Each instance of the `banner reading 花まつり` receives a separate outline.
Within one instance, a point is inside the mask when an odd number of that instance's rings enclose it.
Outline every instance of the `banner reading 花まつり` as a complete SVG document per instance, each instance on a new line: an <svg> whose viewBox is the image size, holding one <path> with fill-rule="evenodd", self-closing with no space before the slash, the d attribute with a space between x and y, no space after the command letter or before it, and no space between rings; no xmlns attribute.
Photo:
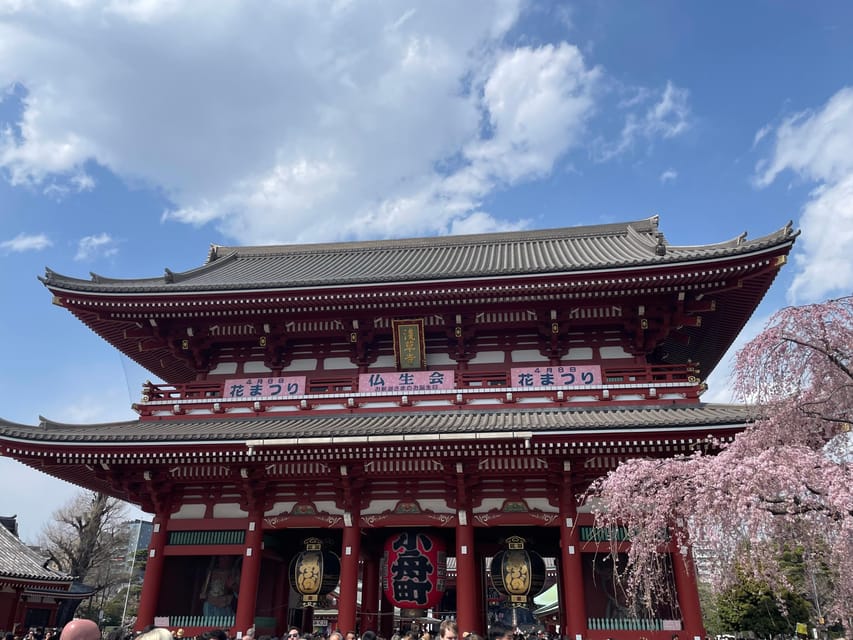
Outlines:
<svg viewBox="0 0 853 640"><path fill-rule="evenodd" d="M511 368L511 379L510 386L517 387L530 386L534 387L547 386L581 386L602 384L601 369L600 365L562 365L554 366L515 368Z"/></svg>

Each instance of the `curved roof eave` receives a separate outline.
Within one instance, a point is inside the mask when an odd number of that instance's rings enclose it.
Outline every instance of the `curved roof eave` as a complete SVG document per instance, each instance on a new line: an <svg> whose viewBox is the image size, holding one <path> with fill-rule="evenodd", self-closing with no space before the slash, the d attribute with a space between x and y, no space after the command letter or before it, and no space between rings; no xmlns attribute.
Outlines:
<svg viewBox="0 0 853 640"><path fill-rule="evenodd" d="M61 443L63 447L89 447L173 445L234 444L248 441L287 438L306 445L312 440L348 442L351 438L387 442L420 436L481 437L486 431L493 437L527 432L533 436L564 435L574 433L591 435L613 432L640 432L650 429L688 429L698 427L737 428L749 422L754 418L752 408L743 405L702 404L658 407L652 406L628 406L611 408L519 409L483 411L457 410L425 412L316 415L303 416L279 415L260 417L195 417L175 420L114 422L91 425L74 425L42 420L38 426L27 426L0 420L0 442L5 442L7 450L13 442L19 445L48 445Z"/></svg>
<svg viewBox="0 0 853 640"><path fill-rule="evenodd" d="M314 287L393 284L554 274L623 268L672 266L707 260L745 255L793 242L798 233L793 231L790 223L776 232L751 240L741 236L721 243L688 247L669 245L658 231L655 218L631 223L521 232L345 243L248 247L216 247L205 265L176 274L167 269L163 278L111 279L93 274L91 280L63 276L49 269L40 280L52 290L112 294L187 294L242 290L296 289ZM420 268L410 268L414 252L421 252ZM508 245L520 250L509 252Z"/></svg>

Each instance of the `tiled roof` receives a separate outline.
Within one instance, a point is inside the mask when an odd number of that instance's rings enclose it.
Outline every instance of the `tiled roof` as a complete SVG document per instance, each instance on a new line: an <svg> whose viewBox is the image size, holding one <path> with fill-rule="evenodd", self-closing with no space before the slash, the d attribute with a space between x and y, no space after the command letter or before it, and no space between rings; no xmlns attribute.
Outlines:
<svg viewBox="0 0 853 640"><path fill-rule="evenodd" d="M53 571L44 568L45 559L21 541L4 526L0 526L0 579L44 581L71 583L71 576Z"/></svg>
<svg viewBox="0 0 853 640"><path fill-rule="evenodd" d="M211 247L206 264L190 271L174 273L167 269L164 277L141 279L112 279L93 274L90 281L63 276L48 269L43 280L46 285L77 290L119 293L174 292L306 287L530 275L640 266L676 264L746 254L791 241L796 235L789 225L772 234L752 240L746 240L746 234L725 242L685 247L668 244L659 229L657 216L645 220L600 225L541 230L395 240L270 246Z"/></svg>
<svg viewBox="0 0 853 640"><path fill-rule="evenodd" d="M22 425L0 420L0 441L54 442L69 445L81 444L120 445L155 442L172 444L273 439L292 439L294 444L310 444L310 440L321 438L333 443L336 438L393 441L413 436L448 436L458 440L460 435L470 434L471 440L484 433L529 432L536 435L570 431L577 432L672 430L705 426L741 426L751 420L750 408L740 405L703 404L691 406L596 408L483 410L468 410L397 413L274 416L237 418L233 417L211 418L194 417L159 421L135 421L88 425L70 425L43 420L39 426Z"/></svg>

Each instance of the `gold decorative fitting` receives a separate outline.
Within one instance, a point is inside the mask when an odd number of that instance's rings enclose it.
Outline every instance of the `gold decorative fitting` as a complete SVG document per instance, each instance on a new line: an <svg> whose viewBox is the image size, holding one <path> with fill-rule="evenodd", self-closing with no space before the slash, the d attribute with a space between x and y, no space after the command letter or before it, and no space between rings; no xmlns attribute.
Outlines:
<svg viewBox="0 0 853 640"><path fill-rule="evenodd" d="M350 333L350 342L352 343L356 343L358 339L358 333L354 331Z"/></svg>
<svg viewBox="0 0 853 640"><path fill-rule="evenodd" d="M560 329L559 328L559 323L557 322L552 322L551 326L551 330L552 334L558 334Z"/></svg>
<svg viewBox="0 0 853 640"><path fill-rule="evenodd" d="M458 338L462 337L462 327L460 326L456 326L454 330L454 334L456 338Z"/></svg>
<svg viewBox="0 0 853 640"><path fill-rule="evenodd" d="M182 351L183 350L188 350L190 346L189 344L189 340L187 339L182 339L181 344Z"/></svg>
<svg viewBox="0 0 853 640"><path fill-rule="evenodd" d="M266 336L260 336L259 341L259 345L262 347L266 347L267 345L267 340Z"/></svg>
<svg viewBox="0 0 853 640"><path fill-rule="evenodd" d="M640 322L640 325L643 330L648 329L649 324L648 323L648 319L644 318L642 318Z"/></svg>

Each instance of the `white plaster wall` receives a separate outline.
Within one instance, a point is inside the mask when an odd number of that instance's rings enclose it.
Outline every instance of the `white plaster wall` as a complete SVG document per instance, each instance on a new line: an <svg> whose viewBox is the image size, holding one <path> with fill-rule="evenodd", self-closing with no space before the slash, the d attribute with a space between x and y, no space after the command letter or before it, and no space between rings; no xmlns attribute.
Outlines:
<svg viewBox="0 0 853 640"><path fill-rule="evenodd" d="M176 520L185 519L197 519L204 518L205 506L200 504L184 504L178 511L170 516L170 519Z"/></svg>
<svg viewBox="0 0 853 640"><path fill-rule="evenodd" d="M484 351L478 353L475 357L470 360L468 364L488 364L503 363L505 360L505 355L503 351Z"/></svg>
<svg viewBox="0 0 853 640"><path fill-rule="evenodd" d="M541 354L538 349L531 349L529 350L516 350L511 353L511 358L512 362L548 362L549 358Z"/></svg>
<svg viewBox="0 0 853 640"><path fill-rule="evenodd" d="M237 362L224 362L219 364L210 371L210 375L228 375L235 374L237 370Z"/></svg>
<svg viewBox="0 0 853 640"><path fill-rule="evenodd" d="M358 365L354 363L347 357L331 357L324 360L324 367L326 370L349 369L357 369Z"/></svg>
<svg viewBox="0 0 853 640"><path fill-rule="evenodd" d="M312 371L316 369L317 365L317 359L310 358L301 359L295 360L282 371Z"/></svg>
<svg viewBox="0 0 853 640"><path fill-rule="evenodd" d="M590 347L580 347L576 348L571 348L565 358L567 360L591 360L593 357L593 349Z"/></svg>
<svg viewBox="0 0 853 640"><path fill-rule="evenodd" d="M608 359L631 358L632 356L625 351L621 346L603 346L599 348L600 357L603 359Z"/></svg>
<svg viewBox="0 0 853 640"><path fill-rule="evenodd" d="M213 513L213 517L218 518L244 518L248 516L248 512L244 511L238 503L222 503L214 506Z"/></svg>

